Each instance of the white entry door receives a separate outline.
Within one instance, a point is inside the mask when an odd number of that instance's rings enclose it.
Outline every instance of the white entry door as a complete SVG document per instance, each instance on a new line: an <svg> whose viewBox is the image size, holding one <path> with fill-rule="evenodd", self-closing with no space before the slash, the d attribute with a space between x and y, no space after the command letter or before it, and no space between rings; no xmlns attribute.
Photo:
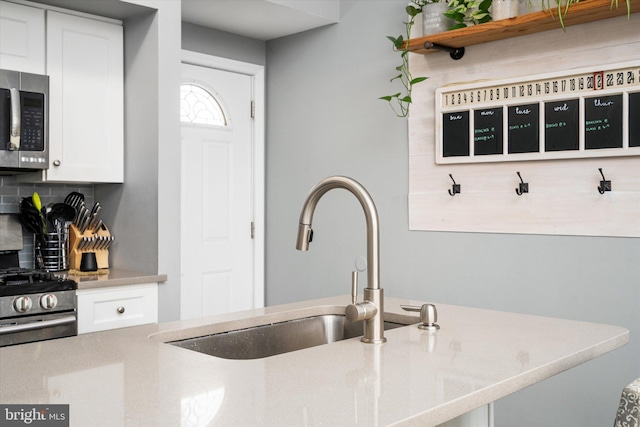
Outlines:
<svg viewBox="0 0 640 427"><path fill-rule="evenodd" d="M187 64L182 64L181 108L181 318L184 319L254 308L254 251L252 235L252 223L254 215L253 162L253 127L251 115L252 86L251 77L247 75Z"/></svg>

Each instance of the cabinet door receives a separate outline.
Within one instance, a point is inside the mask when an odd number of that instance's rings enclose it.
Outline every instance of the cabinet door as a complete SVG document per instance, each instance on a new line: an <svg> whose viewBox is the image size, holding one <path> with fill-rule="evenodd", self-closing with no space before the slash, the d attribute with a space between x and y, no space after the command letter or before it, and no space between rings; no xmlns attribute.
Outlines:
<svg viewBox="0 0 640 427"><path fill-rule="evenodd" d="M43 9L31 7L0 1L0 68L38 74L45 74L45 13Z"/></svg>
<svg viewBox="0 0 640 427"><path fill-rule="evenodd" d="M46 181L73 182L123 182L123 31L120 25L49 11L47 15L47 73L50 77L49 121L50 125L50 165L46 175Z"/></svg>

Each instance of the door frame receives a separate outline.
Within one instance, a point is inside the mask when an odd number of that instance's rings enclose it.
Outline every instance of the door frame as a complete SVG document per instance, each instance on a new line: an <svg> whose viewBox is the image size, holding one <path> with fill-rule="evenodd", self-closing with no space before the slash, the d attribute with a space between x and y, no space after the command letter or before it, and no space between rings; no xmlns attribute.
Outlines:
<svg viewBox="0 0 640 427"><path fill-rule="evenodd" d="M254 106L253 131L252 135L253 151L253 181L254 195L253 199L254 245L253 275L254 287L254 308L264 308L265 300L265 262L264 258L265 238L265 73L264 66L210 55L182 49L181 62L187 64L206 67L231 72L247 75L251 77L252 95Z"/></svg>

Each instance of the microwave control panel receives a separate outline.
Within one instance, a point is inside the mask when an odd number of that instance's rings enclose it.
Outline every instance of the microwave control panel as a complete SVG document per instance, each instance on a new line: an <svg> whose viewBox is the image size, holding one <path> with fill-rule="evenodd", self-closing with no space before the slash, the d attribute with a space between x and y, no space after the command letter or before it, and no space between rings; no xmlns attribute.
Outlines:
<svg viewBox="0 0 640 427"><path fill-rule="evenodd" d="M22 116L21 143L21 150L26 151L44 151L45 147L44 136L44 101L44 94L27 92L21 92Z"/></svg>

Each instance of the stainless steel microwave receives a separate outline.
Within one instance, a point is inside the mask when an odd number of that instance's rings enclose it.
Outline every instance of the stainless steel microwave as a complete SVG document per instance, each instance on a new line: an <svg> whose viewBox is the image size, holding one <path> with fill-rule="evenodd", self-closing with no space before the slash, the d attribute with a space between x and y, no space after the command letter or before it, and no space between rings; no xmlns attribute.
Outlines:
<svg viewBox="0 0 640 427"><path fill-rule="evenodd" d="M0 173L47 169L49 164L48 117L48 106L49 76L0 69Z"/></svg>

